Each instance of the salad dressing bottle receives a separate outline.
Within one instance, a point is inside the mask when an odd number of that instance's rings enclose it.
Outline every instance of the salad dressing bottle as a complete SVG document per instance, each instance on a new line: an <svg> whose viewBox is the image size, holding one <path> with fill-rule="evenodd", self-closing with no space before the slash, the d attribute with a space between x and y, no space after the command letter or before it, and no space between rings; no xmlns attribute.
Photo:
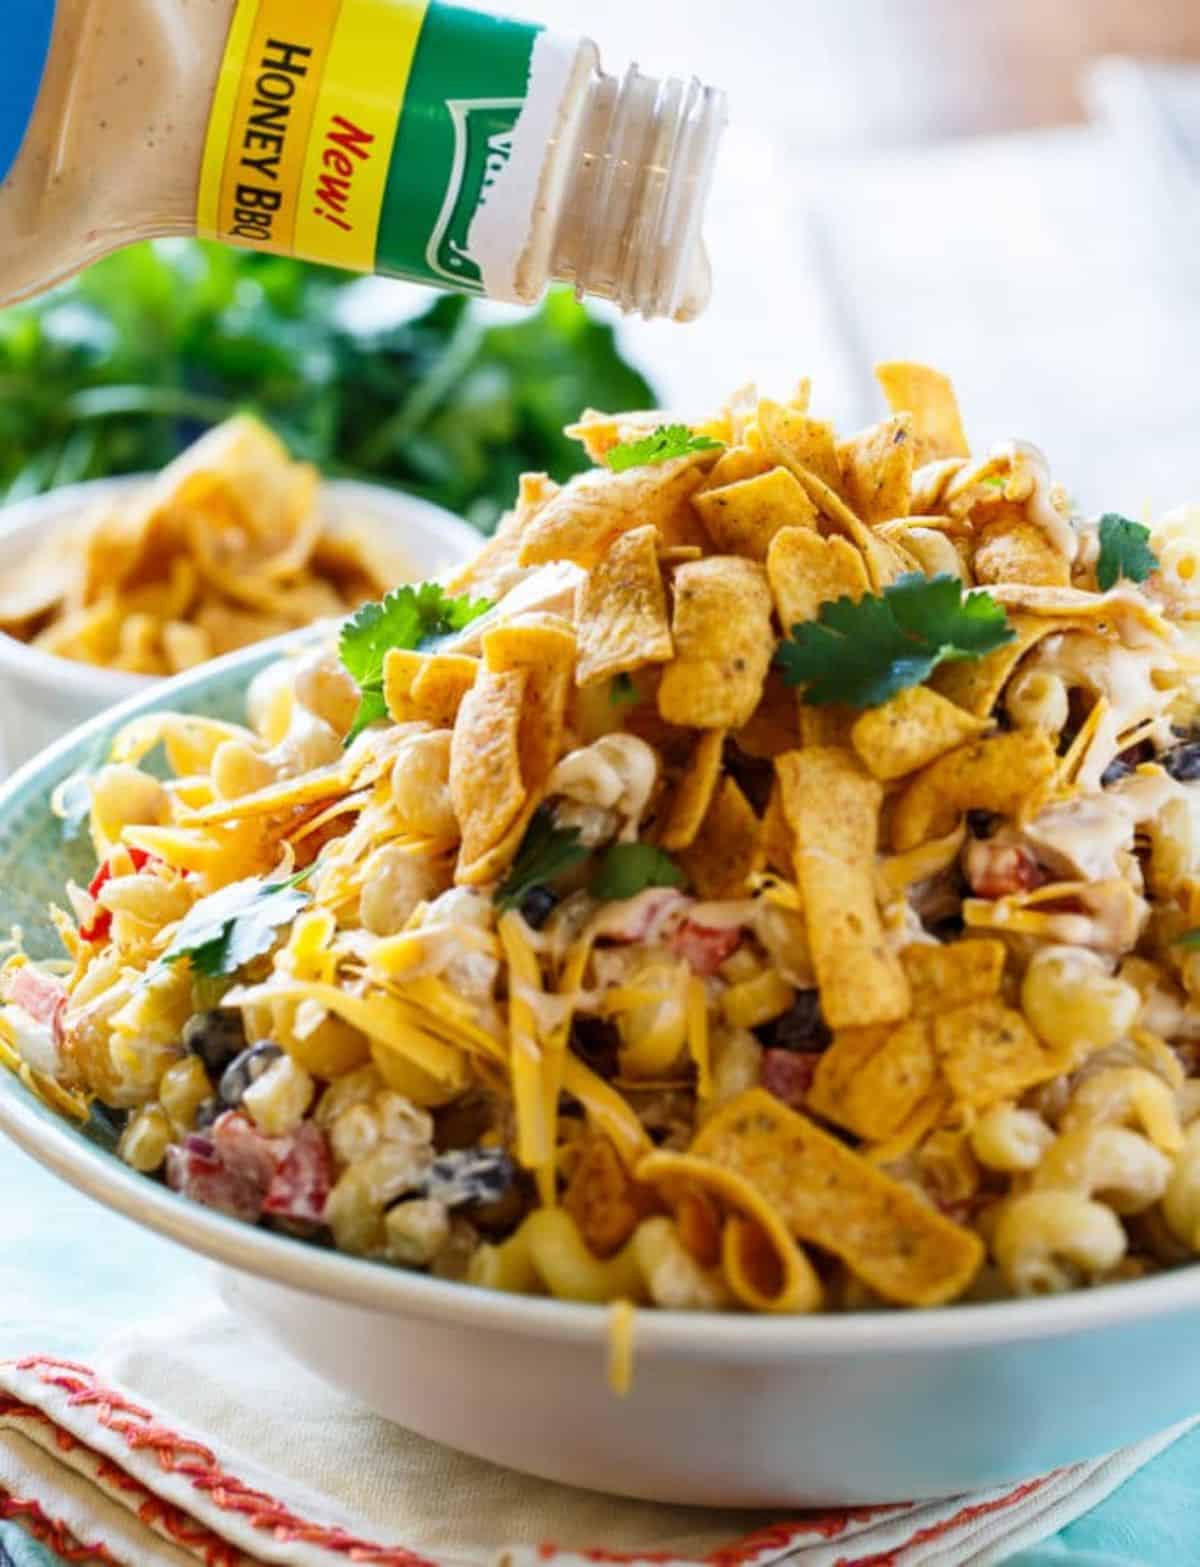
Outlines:
<svg viewBox="0 0 1200 1567"><path fill-rule="evenodd" d="M699 228L726 113L723 94L696 82L649 78L632 66L620 79L604 72L594 43L435 0L5 0L8 24L0 68L0 305L39 292L121 245L159 236L189 235L528 304L553 280L648 316L687 318L703 309L710 286Z"/></svg>

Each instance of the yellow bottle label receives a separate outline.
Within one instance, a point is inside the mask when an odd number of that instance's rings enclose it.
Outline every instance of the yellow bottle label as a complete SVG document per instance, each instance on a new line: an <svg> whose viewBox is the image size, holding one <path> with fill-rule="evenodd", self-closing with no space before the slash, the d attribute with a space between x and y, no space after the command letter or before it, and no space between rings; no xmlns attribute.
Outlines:
<svg viewBox="0 0 1200 1567"><path fill-rule="evenodd" d="M210 120L198 208L198 230L201 236L365 272L374 268L395 143L404 110L410 75L430 0L239 0Z"/></svg>

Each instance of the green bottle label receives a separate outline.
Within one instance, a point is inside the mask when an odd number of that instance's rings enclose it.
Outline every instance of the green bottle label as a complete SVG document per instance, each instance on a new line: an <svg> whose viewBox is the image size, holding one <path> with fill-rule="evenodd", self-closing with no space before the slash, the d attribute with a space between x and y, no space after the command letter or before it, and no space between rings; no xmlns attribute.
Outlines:
<svg viewBox="0 0 1200 1567"><path fill-rule="evenodd" d="M516 270L534 220L542 163L569 78L575 48L538 27L426 0L238 0L211 119L199 203L198 230L208 237L330 264L501 297L514 298Z"/></svg>
<svg viewBox="0 0 1200 1567"><path fill-rule="evenodd" d="M481 293L484 288L482 267L470 248L471 226L483 200L510 163L515 128L525 103L535 39L540 29L437 3L431 7L416 56L387 188L378 245L377 270Z"/></svg>

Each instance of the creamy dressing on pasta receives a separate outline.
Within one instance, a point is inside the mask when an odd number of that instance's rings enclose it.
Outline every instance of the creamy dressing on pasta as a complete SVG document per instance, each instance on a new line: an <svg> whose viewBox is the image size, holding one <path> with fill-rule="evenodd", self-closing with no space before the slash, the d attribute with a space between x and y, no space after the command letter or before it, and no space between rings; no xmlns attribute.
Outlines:
<svg viewBox="0 0 1200 1567"><path fill-rule="evenodd" d="M1028 477L1031 488L1025 503L1029 519L1044 532L1051 543L1069 564L1074 561L1078 548L1078 536L1069 519L1054 505L1052 481L1047 461L1040 449L1026 440L1012 440L996 450L996 455L1007 458L1015 474L1020 473Z"/></svg>
<svg viewBox="0 0 1200 1567"><path fill-rule="evenodd" d="M1044 640L1027 659L1026 668L1059 676L1067 686L1081 688L1105 699L1109 707L1099 722L1077 782L1083 790L1098 790L1101 774L1137 727L1163 717L1175 699L1175 688L1158 683L1169 662L1161 645L1135 650L1083 631L1059 632ZM1160 739L1168 740L1169 726Z"/></svg>

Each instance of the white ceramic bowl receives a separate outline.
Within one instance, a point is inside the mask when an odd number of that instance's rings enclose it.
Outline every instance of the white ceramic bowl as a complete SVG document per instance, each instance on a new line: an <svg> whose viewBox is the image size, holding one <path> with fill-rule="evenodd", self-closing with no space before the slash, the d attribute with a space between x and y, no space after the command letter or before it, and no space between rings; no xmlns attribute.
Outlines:
<svg viewBox="0 0 1200 1567"><path fill-rule="evenodd" d="M154 678L108 670L51 655L0 632L0 770L17 766L47 745L109 707L158 683ZM416 578L430 577L467 556L480 546L479 532L440 507L393 489L349 481L328 481L323 488L323 503L333 512L364 521L405 552ZM118 496L148 482L144 477L123 477L67 487L0 509L0 571L42 542L54 528L68 526L100 499Z"/></svg>
<svg viewBox="0 0 1200 1567"><path fill-rule="evenodd" d="M1054 1299L910 1312L784 1319L642 1311L636 1319L633 1391L619 1401L605 1384L608 1312L601 1308L508 1296L422 1277L258 1230L193 1204L124 1167L112 1152L41 1105L17 1080L0 1070L0 1129L45 1166L100 1202L218 1263L227 1300L312 1370L384 1415L431 1438L505 1465L573 1484L666 1501L747 1506L797 1506L919 1499L1015 1480L1139 1439L1200 1409L1200 1266ZM20 922L35 955L55 950L44 906L66 878L90 871L83 845L66 845L46 803L54 786L81 765L125 718L164 706L235 718L250 679L279 649L265 643L162 683L49 749L0 789L0 930Z"/></svg>

